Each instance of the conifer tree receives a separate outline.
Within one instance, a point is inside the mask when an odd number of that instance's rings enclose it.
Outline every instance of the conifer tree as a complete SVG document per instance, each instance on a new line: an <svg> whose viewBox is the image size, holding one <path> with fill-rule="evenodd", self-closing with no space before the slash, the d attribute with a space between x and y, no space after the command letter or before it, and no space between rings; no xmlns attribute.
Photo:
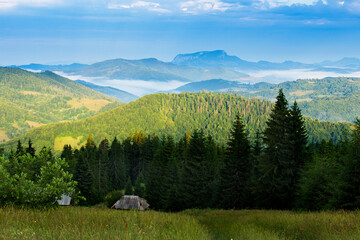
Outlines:
<svg viewBox="0 0 360 240"><path fill-rule="evenodd" d="M191 136L189 144L186 158L182 169L181 178L180 192L179 193L182 198L182 207L187 208L191 208L201 206L203 203L204 184L206 186L202 169L206 157L205 138L202 130L194 130Z"/></svg>
<svg viewBox="0 0 360 240"><path fill-rule="evenodd" d="M360 209L360 119L357 118L354 123L354 130L352 135L352 139L350 145L350 150L348 154L343 157L342 165L338 180L336 186L334 190L334 198L333 203L334 207L338 208L347 209Z"/></svg>
<svg viewBox="0 0 360 240"><path fill-rule="evenodd" d="M67 170L72 173L74 173L75 168L76 164L76 159L74 158L71 145L66 144L65 146L64 144L63 150L61 154L61 158L65 159L69 165Z"/></svg>
<svg viewBox="0 0 360 240"><path fill-rule="evenodd" d="M132 195L134 194L133 189L133 187L131 182L131 178L129 176L125 186L125 195Z"/></svg>
<svg viewBox="0 0 360 240"><path fill-rule="evenodd" d="M111 145L109 153L109 175L111 187L112 190L116 189L117 190L123 189L125 186L127 178L126 177L126 169L123 150L122 146L116 137L115 137Z"/></svg>
<svg viewBox="0 0 360 240"><path fill-rule="evenodd" d="M308 153L307 146L308 139L307 132L302 114L300 109L295 101L290 111L290 120L289 143L292 145L289 145L289 149L291 149L291 157L293 173L294 175L291 188L290 192L295 193L297 187L301 172L304 168L305 162L308 158ZM296 197L293 194L292 198Z"/></svg>
<svg viewBox="0 0 360 240"><path fill-rule="evenodd" d="M31 139L29 139L28 142L28 147L26 149L26 153L30 153L29 154L34 157L35 155L35 149L33 148Z"/></svg>
<svg viewBox="0 0 360 240"><path fill-rule="evenodd" d="M174 157L174 150L175 148L173 138L169 136L163 136L161 140L161 144L154 156L153 160L150 164L149 171L147 175L146 188L146 193L147 199L152 206L156 209L165 209L167 199L166 194L168 187L169 187L165 177L166 173L166 168L168 161Z"/></svg>
<svg viewBox="0 0 360 240"><path fill-rule="evenodd" d="M82 155L80 152L84 153L84 150L77 152L78 156L76 156L77 158L76 166L75 167L74 180L77 181L77 187L79 190L81 195L85 197L87 199L84 201L79 203L85 204L89 204L93 203L92 194L93 196L92 192L93 178L90 172L88 164L83 153Z"/></svg>
<svg viewBox="0 0 360 240"><path fill-rule="evenodd" d="M103 139L105 140L102 140L99 146L98 165L97 174L98 172L98 191L104 193L108 192L109 188L109 179L108 175L109 169L109 142L107 139Z"/></svg>
<svg viewBox="0 0 360 240"><path fill-rule="evenodd" d="M143 174L140 174L136 180L134 188L134 194L138 196L143 197L145 196L145 180Z"/></svg>
<svg viewBox="0 0 360 240"><path fill-rule="evenodd" d="M241 209L249 206L250 184L250 180L251 162L250 164L251 152L250 145L243 122L238 113L232 128L229 141L228 141L224 167L221 172L221 206L225 208L230 208Z"/></svg>
<svg viewBox="0 0 360 240"><path fill-rule="evenodd" d="M25 151L20 140L18 140L17 147L15 154L17 156L21 156L25 154Z"/></svg>
<svg viewBox="0 0 360 240"><path fill-rule="evenodd" d="M259 160L259 167L260 177L256 189L256 196L260 207L282 209L290 209L293 203L293 193L294 165L291 158L292 154L292 145L290 137L290 112L288 108L288 103L282 90L280 89L274 106L267 122L267 127L264 132L264 140L265 148L262 155Z"/></svg>

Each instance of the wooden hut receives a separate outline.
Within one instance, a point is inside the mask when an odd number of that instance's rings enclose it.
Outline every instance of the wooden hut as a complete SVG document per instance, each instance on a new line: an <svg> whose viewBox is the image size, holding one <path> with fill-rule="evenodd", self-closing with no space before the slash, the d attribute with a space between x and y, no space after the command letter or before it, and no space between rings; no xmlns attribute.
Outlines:
<svg viewBox="0 0 360 240"><path fill-rule="evenodd" d="M110 208L114 209L127 210L132 209L143 210L147 209L150 205L147 203L145 199L138 197L140 196L130 195L124 195Z"/></svg>

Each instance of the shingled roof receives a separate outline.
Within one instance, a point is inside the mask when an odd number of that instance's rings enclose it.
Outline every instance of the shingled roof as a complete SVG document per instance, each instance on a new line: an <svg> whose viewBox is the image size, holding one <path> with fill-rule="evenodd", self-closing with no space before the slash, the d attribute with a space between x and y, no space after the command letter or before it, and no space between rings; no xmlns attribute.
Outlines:
<svg viewBox="0 0 360 240"><path fill-rule="evenodd" d="M150 205L147 203L145 199L138 197L140 196L130 195L124 195L111 207L114 209L120 209L125 210L132 209L143 210L147 209Z"/></svg>

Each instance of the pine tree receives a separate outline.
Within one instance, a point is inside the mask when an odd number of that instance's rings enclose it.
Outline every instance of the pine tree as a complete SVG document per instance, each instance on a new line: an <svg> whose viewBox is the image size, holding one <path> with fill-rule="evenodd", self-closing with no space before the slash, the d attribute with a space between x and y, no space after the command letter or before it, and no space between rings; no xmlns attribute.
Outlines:
<svg viewBox="0 0 360 240"><path fill-rule="evenodd" d="M85 197L86 199L87 200L83 201L79 203L85 204L89 204L93 203L93 194L92 192L93 178L90 172L88 164L85 158L81 152L83 153L85 151L83 150L76 153L78 154L77 159L76 165L75 167L74 180L77 181L77 187L79 190L81 195Z"/></svg>
<svg viewBox="0 0 360 240"><path fill-rule="evenodd" d="M25 154L25 151L20 140L18 140L17 147L15 154L17 156L21 156Z"/></svg>
<svg viewBox="0 0 360 240"><path fill-rule="evenodd" d="M341 170L336 186L334 190L334 196L333 205L335 208L352 209L360 209L360 119L357 118L354 123L354 128L350 145L350 150L348 154L344 156L342 156L343 158Z"/></svg>
<svg viewBox="0 0 360 240"><path fill-rule="evenodd" d="M96 148L96 147L95 143L91 134L89 134L87 141L85 145L85 148L88 150Z"/></svg>
<svg viewBox="0 0 360 240"><path fill-rule="evenodd" d="M138 196L143 197L145 196L145 180L143 174L140 174L136 180L134 190L134 194Z"/></svg>
<svg viewBox="0 0 360 240"><path fill-rule="evenodd" d="M292 143L288 148L292 150L291 155L292 167L294 175L290 192L295 193L297 188L301 172L304 168L305 163L308 159L308 151L306 146L308 141L307 132L302 114L300 109L295 101L290 111L290 120L289 143ZM295 195L292 196L294 201Z"/></svg>
<svg viewBox="0 0 360 240"><path fill-rule="evenodd" d="M133 188L130 177L129 177L126 183L125 188L125 195L132 195L134 194L133 189Z"/></svg>
<svg viewBox="0 0 360 240"><path fill-rule="evenodd" d="M250 186L250 177L251 165L250 161L251 153L250 145L243 122L238 113L232 128L230 138L227 145L227 150L225 160L225 165L221 172L221 206L224 208L230 208L241 209L249 206Z"/></svg>
<svg viewBox="0 0 360 240"><path fill-rule="evenodd" d="M29 139L28 142L28 147L26 149L26 153L30 153L29 154L34 157L35 155L35 149L33 148L31 139Z"/></svg>
<svg viewBox="0 0 360 240"><path fill-rule="evenodd" d="M294 165L291 158L292 154L292 143L290 137L290 123L291 116L288 107L288 103L282 90L280 89L274 106L267 122L267 127L264 132L264 140L265 148L259 160L259 169L260 177L256 189L256 195L257 201L260 205L259 207L267 208L286 209L292 208L293 200L293 183L295 175L294 172Z"/></svg>
<svg viewBox="0 0 360 240"><path fill-rule="evenodd" d="M109 189L109 179L108 175L109 169L109 142L107 139L103 139L105 140L102 140L99 146L98 169L97 171L98 175L98 191L103 193L107 193Z"/></svg>
<svg viewBox="0 0 360 240"><path fill-rule="evenodd" d="M124 157L123 149L120 143L117 139L116 137L115 137L111 145L109 153L109 175L111 187L112 190L119 190L124 188L126 183L127 178L126 177L126 169Z"/></svg>
<svg viewBox="0 0 360 240"><path fill-rule="evenodd" d="M146 186L146 193L147 199L154 209L164 209L167 204L167 199L166 194L169 186L166 180L166 167L169 160L174 158L174 150L175 148L173 138L169 136L163 136L161 140L161 144L154 156L153 160L150 164L149 171L147 175Z"/></svg>
<svg viewBox="0 0 360 240"><path fill-rule="evenodd" d="M76 159L74 158L71 145L66 145L68 144L64 145L63 150L61 154L61 158L65 159L69 165L68 169L67 170L72 173L74 173L76 164Z"/></svg>
<svg viewBox="0 0 360 240"><path fill-rule="evenodd" d="M181 178L181 183L179 193L182 198L182 208L190 208L202 206L204 204L202 200L203 200L204 184L206 187L206 183L204 182L203 167L206 156L205 139L203 131L198 130L194 130L191 136L189 144L186 158L182 169Z"/></svg>

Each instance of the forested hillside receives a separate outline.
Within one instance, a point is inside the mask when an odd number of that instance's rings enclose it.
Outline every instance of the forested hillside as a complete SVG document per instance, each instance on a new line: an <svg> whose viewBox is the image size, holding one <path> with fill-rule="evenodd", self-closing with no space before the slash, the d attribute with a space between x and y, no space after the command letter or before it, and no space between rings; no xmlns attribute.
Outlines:
<svg viewBox="0 0 360 240"><path fill-rule="evenodd" d="M200 82L190 83L176 89L175 92L183 91L198 92L205 90L216 92L235 92L247 97L254 97L274 101L279 89L283 89L289 100L292 101L297 100L303 112L304 116L326 121L342 121L353 122L359 116L358 109L360 102L360 78L340 78L308 79L304 79L295 81L291 81L278 84L261 83L253 84L242 84L238 82L216 79Z"/></svg>
<svg viewBox="0 0 360 240"><path fill-rule="evenodd" d="M254 137L257 129L261 131L265 128L267 119L273 104L269 101L254 99L247 99L235 94L195 93L182 93L180 94L162 94L148 95L133 102L102 114L75 122L66 122L47 125L34 129L21 137L22 141L30 139L35 143L37 148L44 146L50 146L59 152L65 144L69 144L73 147L79 147L85 143L89 134L93 134L96 145L104 138L112 139L116 136L120 140L124 139L137 130L149 134L168 134L173 136L176 141L186 133L195 129L203 129L205 134L211 134L217 143L225 143L235 115L239 113L244 120L250 137ZM305 119L310 141L317 141L333 139L337 141L341 139L343 131L349 129L350 124L323 122ZM15 146L16 140L7 142L6 147Z"/></svg>
<svg viewBox="0 0 360 240"><path fill-rule="evenodd" d="M50 72L34 73L16 68L0 68L0 142L4 142L12 138L23 134L33 127L37 127L45 124L67 120L77 120L92 116L100 112L114 108L121 105L114 99L85 87L75 82Z"/></svg>

